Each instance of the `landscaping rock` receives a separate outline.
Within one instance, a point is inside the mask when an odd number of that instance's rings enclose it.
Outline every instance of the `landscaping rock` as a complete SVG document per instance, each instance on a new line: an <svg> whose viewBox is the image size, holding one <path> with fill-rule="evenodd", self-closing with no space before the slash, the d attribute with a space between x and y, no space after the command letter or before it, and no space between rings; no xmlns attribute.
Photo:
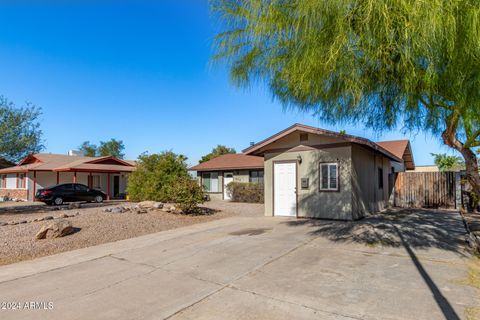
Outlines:
<svg viewBox="0 0 480 320"><path fill-rule="evenodd" d="M112 208L105 208L101 211L106 212L111 212L112 210Z"/></svg>
<svg viewBox="0 0 480 320"><path fill-rule="evenodd" d="M40 239L51 238L56 238L65 236L74 232L74 229L71 223L67 220L58 220L56 221L51 223L47 225L42 226L42 227L36 235L35 237L38 241Z"/></svg>
<svg viewBox="0 0 480 320"><path fill-rule="evenodd" d="M141 208L137 208L132 211L135 212L137 214L144 214L148 212L146 209Z"/></svg>
<svg viewBox="0 0 480 320"><path fill-rule="evenodd" d="M25 224L28 222L25 220L21 220L23 221L19 221L18 224Z"/></svg>
<svg viewBox="0 0 480 320"><path fill-rule="evenodd" d="M73 202L75 203L70 203L68 207L70 209L78 209L82 207L82 204L79 202Z"/></svg>
<svg viewBox="0 0 480 320"><path fill-rule="evenodd" d="M15 221L11 221L10 223L9 221L9 225L16 225L19 223Z"/></svg>
<svg viewBox="0 0 480 320"><path fill-rule="evenodd" d="M136 205L139 207L148 209L153 208L156 203L155 201L144 201L140 202Z"/></svg>
<svg viewBox="0 0 480 320"><path fill-rule="evenodd" d="M44 220L52 220L55 218L52 216L47 216L42 219Z"/></svg>
<svg viewBox="0 0 480 320"><path fill-rule="evenodd" d="M162 209L164 205L162 202L156 202L155 204L154 202L153 208L158 209Z"/></svg>
<svg viewBox="0 0 480 320"><path fill-rule="evenodd" d="M5 222L0 222L0 226L4 226L9 224Z"/></svg>
<svg viewBox="0 0 480 320"><path fill-rule="evenodd" d="M126 211L124 207L114 207L116 208L112 208L110 212L115 214L124 213Z"/></svg>
<svg viewBox="0 0 480 320"><path fill-rule="evenodd" d="M58 215L60 216L55 217L55 219L67 218L70 216L68 215L64 213L65 214Z"/></svg>

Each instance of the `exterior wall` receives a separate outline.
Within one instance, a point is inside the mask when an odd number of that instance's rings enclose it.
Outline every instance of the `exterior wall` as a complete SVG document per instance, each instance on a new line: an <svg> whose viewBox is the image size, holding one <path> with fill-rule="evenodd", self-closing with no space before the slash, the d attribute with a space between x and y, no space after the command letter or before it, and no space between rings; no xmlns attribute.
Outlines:
<svg viewBox="0 0 480 320"><path fill-rule="evenodd" d="M297 161L297 213L298 217L320 218L328 219L353 220L352 210L351 157L351 146L339 147L295 152L265 153L265 171L264 175L265 193L265 216L273 216L274 212L273 203L274 199L273 180L273 167L275 161L281 161L290 160ZM339 191L320 191L319 168L321 162L327 162L338 163L339 183ZM309 178L309 188L305 189L301 188L301 178ZM299 155L302 159L301 164L296 160ZM318 145L318 140L313 143Z"/></svg>
<svg viewBox="0 0 480 320"><path fill-rule="evenodd" d="M390 198L393 193L393 178L388 179L392 171L397 172L401 172L405 170L404 165L398 162L394 162L383 156L373 151L357 145L352 145L352 175L353 201L352 201L354 217L359 218L363 216L381 211L388 207ZM383 169L383 189L379 189L379 168Z"/></svg>
<svg viewBox="0 0 480 320"><path fill-rule="evenodd" d="M4 188L0 189L0 197L2 197L7 196L8 198L15 199L19 199L26 200L27 198L27 192L29 192L25 189L2 189Z"/></svg>
<svg viewBox="0 0 480 320"><path fill-rule="evenodd" d="M250 180L250 170L226 170L220 171L216 171L210 171L213 172L218 172L219 192L205 192L213 199L220 200L224 200L224 182L223 177L226 172L233 172L233 181L236 182L248 183ZM197 172L197 180L200 185L202 185L202 173L206 173L207 171L203 172ZM260 171L264 169L253 169L251 170Z"/></svg>

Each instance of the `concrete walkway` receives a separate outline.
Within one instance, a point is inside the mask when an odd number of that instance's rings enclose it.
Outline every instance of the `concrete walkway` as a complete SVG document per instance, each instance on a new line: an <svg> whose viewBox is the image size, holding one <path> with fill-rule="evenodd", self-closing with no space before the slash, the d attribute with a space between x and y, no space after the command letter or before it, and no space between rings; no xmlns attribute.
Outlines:
<svg viewBox="0 0 480 320"><path fill-rule="evenodd" d="M467 308L479 303L477 290L459 283L466 277L466 264L471 258L462 251L461 239L464 234L459 216L452 213L435 213L435 219L429 220L429 213L409 212L398 214L398 218L374 218L355 223L296 220L277 218L230 218L65 253L30 261L0 267L0 302L18 302L23 310L0 310L0 319L277 319L463 319ZM424 234L414 237L411 222L425 220ZM25 302L43 302L47 310L25 310ZM451 243L447 246L442 242L447 240Z"/></svg>

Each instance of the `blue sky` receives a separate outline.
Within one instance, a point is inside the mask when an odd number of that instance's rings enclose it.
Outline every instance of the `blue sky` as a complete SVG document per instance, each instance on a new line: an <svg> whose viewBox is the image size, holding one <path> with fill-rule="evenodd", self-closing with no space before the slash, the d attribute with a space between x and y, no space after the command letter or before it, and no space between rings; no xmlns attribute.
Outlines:
<svg viewBox="0 0 480 320"><path fill-rule="evenodd" d="M272 99L271 94L262 88L239 89L230 84L225 66L212 66L210 62L215 25L210 16L207 0L164 0L158 1L49 1L42 5L32 1L0 2L0 93L19 105L27 100L43 108L41 123L44 134L46 152L63 153L76 148L86 139L94 143L112 138L123 140L126 146L126 157L132 159L145 151L152 153L169 150L188 155L190 164L195 164L199 158L217 144L224 144L235 148L239 151L248 146L250 141L259 141L297 122L338 131L344 128L348 133L376 140L398 139L406 137L412 140L416 164L432 164L431 152L449 152L438 139L422 133L413 135L391 132L380 135L361 126L337 126L327 125L306 114L284 110L280 104Z"/></svg>

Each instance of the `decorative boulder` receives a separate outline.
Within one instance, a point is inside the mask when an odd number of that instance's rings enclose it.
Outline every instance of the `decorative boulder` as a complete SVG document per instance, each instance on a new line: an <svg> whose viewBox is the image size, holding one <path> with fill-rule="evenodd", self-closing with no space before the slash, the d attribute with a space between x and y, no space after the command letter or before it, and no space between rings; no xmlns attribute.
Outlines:
<svg viewBox="0 0 480 320"><path fill-rule="evenodd" d="M37 240L41 239L50 238L56 238L65 236L69 234L73 233L74 229L71 223L67 220L62 220L60 219L43 226L35 236Z"/></svg>
<svg viewBox="0 0 480 320"><path fill-rule="evenodd" d="M126 211L125 208L121 207L114 207L116 208L112 208L110 212L115 214L124 213Z"/></svg>
<svg viewBox="0 0 480 320"><path fill-rule="evenodd" d="M162 202L156 202L153 204L153 208L158 209L162 209L164 205Z"/></svg>
<svg viewBox="0 0 480 320"><path fill-rule="evenodd" d="M71 209L78 209L82 207L80 206L82 206L80 202L72 202L74 203L70 203L68 208Z"/></svg>
<svg viewBox="0 0 480 320"><path fill-rule="evenodd" d="M140 202L136 205L142 208L147 208L145 209L153 208L156 202L154 201L144 201Z"/></svg>

